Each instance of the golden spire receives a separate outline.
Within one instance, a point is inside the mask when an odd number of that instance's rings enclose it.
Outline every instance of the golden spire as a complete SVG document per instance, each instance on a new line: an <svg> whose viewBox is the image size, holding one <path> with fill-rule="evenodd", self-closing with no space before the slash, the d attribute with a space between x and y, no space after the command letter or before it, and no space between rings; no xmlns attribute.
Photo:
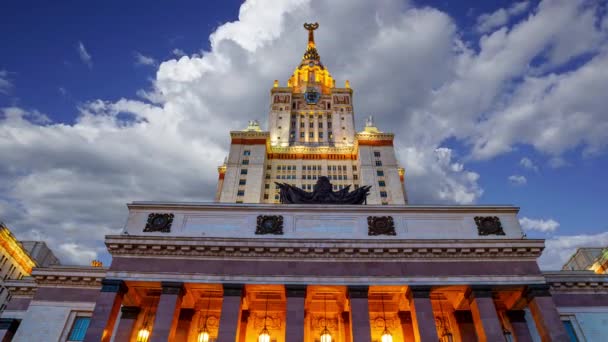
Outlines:
<svg viewBox="0 0 608 342"><path fill-rule="evenodd" d="M308 38L308 47L315 47L314 36L314 30L318 29L319 25L316 21L314 24L308 23L304 23L304 28L309 31Z"/></svg>

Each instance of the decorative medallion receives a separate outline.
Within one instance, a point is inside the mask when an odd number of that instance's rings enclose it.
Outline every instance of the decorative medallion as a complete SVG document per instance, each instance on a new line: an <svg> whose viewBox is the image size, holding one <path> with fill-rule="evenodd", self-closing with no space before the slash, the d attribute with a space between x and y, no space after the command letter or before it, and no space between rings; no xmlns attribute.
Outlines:
<svg viewBox="0 0 608 342"><path fill-rule="evenodd" d="M148 219L145 227L143 231L146 232L161 232L166 233L170 232L172 223L174 218L174 214L170 213L152 213L148 215Z"/></svg>
<svg viewBox="0 0 608 342"><path fill-rule="evenodd" d="M283 216L279 215L268 215L270 216L262 215L257 216L257 224L255 234L258 235L264 235L268 234L277 235L283 235Z"/></svg>
<svg viewBox="0 0 608 342"><path fill-rule="evenodd" d="M392 235L392 236L396 235L393 218L390 216L370 216L367 218L368 222L368 236L387 235Z"/></svg>
<svg viewBox="0 0 608 342"><path fill-rule="evenodd" d="M479 236L488 235L506 235L503 229L499 218L495 216L475 216L474 220L477 226Z"/></svg>

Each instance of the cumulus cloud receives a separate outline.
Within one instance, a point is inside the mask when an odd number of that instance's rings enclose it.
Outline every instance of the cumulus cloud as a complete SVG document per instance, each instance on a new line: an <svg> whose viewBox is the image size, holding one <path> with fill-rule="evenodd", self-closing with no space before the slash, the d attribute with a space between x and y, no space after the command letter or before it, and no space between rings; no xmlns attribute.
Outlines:
<svg viewBox="0 0 608 342"><path fill-rule="evenodd" d="M604 247L608 246L608 231L596 234L567 235L555 236L545 241L546 247L539 259L539 264L543 270L559 270L567 262L571 255L575 252L577 248L584 247Z"/></svg>
<svg viewBox="0 0 608 342"><path fill-rule="evenodd" d="M524 230L529 231L531 230L543 232L555 232L560 225L560 223L552 219L546 219L548 220L540 219L532 219L524 217L519 220L520 224Z"/></svg>
<svg viewBox="0 0 608 342"><path fill-rule="evenodd" d="M77 51L82 62L88 66L88 67L92 67L93 66L92 57L86 49L84 45L81 41L79 41L77 47Z"/></svg>
<svg viewBox="0 0 608 342"><path fill-rule="evenodd" d="M534 170L532 171L538 172L538 167L531 159L527 157L524 157L520 159L519 165L522 167L529 170Z"/></svg>
<svg viewBox="0 0 608 342"><path fill-rule="evenodd" d="M8 71L4 70L0 70L0 94L8 94L11 89L12 89L13 85L11 81L9 80L8 75Z"/></svg>
<svg viewBox="0 0 608 342"><path fill-rule="evenodd" d="M525 176L521 175L512 175L508 177L508 180L511 184L519 186L524 185L527 183L527 179Z"/></svg>
<svg viewBox="0 0 608 342"><path fill-rule="evenodd" d="M485 13L481 15L477 18L477 26L476 28L479 33L485 33L491 31L491 30L504 25L508 23L509 18L520 15L527 10L530 4L529 1L523 1L521 2L517 2L508 8L501 8L492 13Z"/></svg>
<svg viewBox="0 0 608 342"><path fill-rule="evenodd" d="M182 49L176 48L172 50L172 54L176 56L177 57L181 57L186 55L186 54Z"/></svg>
<svg viewBox="0 0 608 342"><path fill-rule="evenodd" d="M134 55L135 59L135 64L138 65L151 66L155 66L157 63L155 59L149 56L146 56L136 51Z"/></svg>
<svg viewBox="0 0 608 342"><path fill-rule="evenodd" d="M126 99L111 102L100 100L80 105L74 124L42 122L40 113L22 108L5 108L0 119L0 155L8 156L0 166L0 214L21 239L41 235L67 262L88 263L86 259L104 251L103 235L119 232L127 215L124 203L134 200L211 201L216 187L216 167L227 153L230 130L244 128L248 120L259 119L264 125L268 109L268 90L276 78L284 84L300 60L306 45L306 33L300 25L312 18L322 24L315 37L324 64L341 85L348 78L355 91L354 106L359 128L365 115L375 114L379 129L396 133L397 157L405 167L408 192L411 203L474 203L483 193L479 174L463 163L469 158L485 159L511 151L513 144L526 143L557 158L564 151L582 145L590 152L603 150L607 130L599 95L608 91L604 52L601 48L605 32L590 19L597 9L577 1L554 1L540 4L529 18L481 37L478 42L463 41L455 22L446 14L430 7L416 8L397 0L379 3L361 0L329 1L286 0L274 3L271 11L265 3L247 0L240 8L238 20L220 25L210 37L210 51L160 62L152 86L137 93L146 100ZM461 139L470 150L457 151L444 147L448 138ZM559 68L566 62L583 54L590 57L568 72ZM86 62L92 66L92 58L80 42ZM572 39L571 28L581 37Z"/></svg>

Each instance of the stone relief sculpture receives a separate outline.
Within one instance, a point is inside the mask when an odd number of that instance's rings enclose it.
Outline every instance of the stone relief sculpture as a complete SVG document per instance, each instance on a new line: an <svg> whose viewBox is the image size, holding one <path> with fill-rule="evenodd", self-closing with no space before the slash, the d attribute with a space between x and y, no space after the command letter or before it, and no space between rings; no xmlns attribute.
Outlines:
<svg viewBox="0 0 608 342"><path fill-rule="evenodd" d="M174 217L173 213L152 213L148 215L148 219L145 227L143 231L146 232L160 232L167 233L171 231L171 227Z"/></svg>
<svg viewBox="0 0 608 342"><path fill-rule="evenodd" d="M506 235L502 227L500 220L497 216L478 216L474 218L474 220L478 229L478 233L480 236L487 235Z"/></svg>

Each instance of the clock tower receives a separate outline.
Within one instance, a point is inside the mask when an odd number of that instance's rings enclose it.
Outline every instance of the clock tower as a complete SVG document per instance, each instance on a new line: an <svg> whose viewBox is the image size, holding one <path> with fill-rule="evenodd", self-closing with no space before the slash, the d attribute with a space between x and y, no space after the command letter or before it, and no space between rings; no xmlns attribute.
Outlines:
<svg viewBox="0 0 608 342"><path fill-rule="evenodd" d="M287 183L311 192L318 178L326 175L333 185L335 192L349 186L352 190L364 185L372 186L367 204L407 204L404 182L404 170L398 165L393 147L394 134L381 132L369 118L362 132L356 132L353 105L353 92L347 79L342 87L336 87L336 82L321 60L315 44L314 33L319 27L319 23L307 24L303 26L308 32L308 44L301 61L287 81L286 86L281 86L276 79L270 93L269 131L263 131L256 122L251 122L246 130L231 132L231 148L225 164L219 167L219 179L216 200L220 202L253 203L279 203L278 188L274 182Z"/></svg>

